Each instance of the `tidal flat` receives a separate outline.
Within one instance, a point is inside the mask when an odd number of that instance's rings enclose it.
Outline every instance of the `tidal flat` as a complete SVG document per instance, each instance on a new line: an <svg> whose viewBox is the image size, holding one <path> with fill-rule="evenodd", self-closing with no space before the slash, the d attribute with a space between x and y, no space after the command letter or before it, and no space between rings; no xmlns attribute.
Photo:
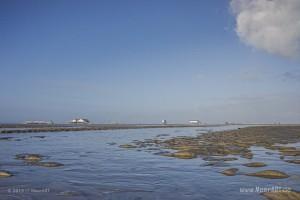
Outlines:
<svg viewBox="0 0 300 200"><path fill-rule="evenodd" d="M282 156L300 156L300 149L290 146L284 146L287 144L300 142L300 126L262 126L260 127L248 127L241 129L211 133L203 134L196 137L177 137L166 140L161 140L156 138L152 140L138 141L133 142L133 144L125 144L120 146L124 148L138 148L150 146L157 146L161 148L175 150L175 152L163 155L185 159L191 159L200 156L206 159L210 156L218 156L237 155L244 158L250 159L254 158L250 148L254 146L261 147L271 150L278 150ZM224 160L226 158L220 158Z"/></svg>
<svg viewBox="0 0 300 200"><path fill-rule="evenodd" d="M0 199L126 199L130 200L143 199L179 199L214 199L218 200L229 199L294 199L299 197L300 185L299 151L300 145L300 126L266 126L256 127L233 126L204 127L200 129L196 127L188 127L158 128L67 132L17 133L1 134L9 139L0 140L1 149L0 154L0 170L3 175L0 179Z"/></svg>

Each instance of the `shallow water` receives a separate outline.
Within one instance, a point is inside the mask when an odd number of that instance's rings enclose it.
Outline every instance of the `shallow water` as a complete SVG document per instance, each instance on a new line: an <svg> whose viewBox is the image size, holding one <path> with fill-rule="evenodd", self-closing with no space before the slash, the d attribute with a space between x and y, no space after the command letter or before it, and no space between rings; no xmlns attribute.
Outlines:
<svg viewBox="0 0 300 200"><path fill-rule="evenodd" d="M257 147L252 148L254 155L253 161L262 161L269 165L259 169L243 167L241 164L250 160L240 158L236 161L228 162L230 166L222 167L203 166L205 162L201 158L185 160L155 155L153 151L141 151L137 149L125 149L119 148L120 144L130 143L134 140L154 139L157 135L166 134L159 137L160 139L178 136L194 136L205 132L237 128L242 126L225 126L223 127L195 128L135 129L131 130L114 130L79 132L37 133L1 134L1 137L14 137L13 139L0 141L0 170L10 170L14 175L13 177L0 179L0 199L98 199L147 200L160 199L164 200L201 199L241 199L248 200L264 198L256 192L241 192L240 190L258 187L270 187L275 186L290 187L296 190L300 190L300 170L299 165L283 162L276 152ZM56 168L46 168L26 165L20 160L13 159L17 153L37 153L47 156L44 161L53 161L62 163L66 166ZM241 174L265 169L274 169L283 171L291 175L288 179L267 179L245 176ZM229 177L218 173L229 167L236 167L240 169L241 175ZM33 136L46 136L44 139ZM265 154L266 152L275 153L272 155Z"/></svg>

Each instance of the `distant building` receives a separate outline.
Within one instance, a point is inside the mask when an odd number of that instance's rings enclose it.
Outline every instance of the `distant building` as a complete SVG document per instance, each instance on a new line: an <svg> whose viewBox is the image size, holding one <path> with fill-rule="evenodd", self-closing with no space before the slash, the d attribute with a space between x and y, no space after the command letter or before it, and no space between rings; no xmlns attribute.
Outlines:
<svg viewBox="0 0 300 200"><path fill-rule="evenodd" d="M197 124L198 125L202 123L198 120L189 120L190 125L191 124L195 124L196 125Z"/></svg>
<svg viewBox="0 0 300 200"><path fill-rule="evenodd" d="M78 118L71 120L70 124L71 123L78 124L87 124L91 122L87 119L83 118Z"/></svg>
<svg viewBox="0 0 300 200"><path fill-rule="evenodd" d="M25 121L24 124L45 124L49 125L50 124L54 124L53 121Z"/></svg>
<svg viewBox="0 0 300 200"><path fill-rule="evenodd" d="M163 120L162 119L161 124L166 125L167 124L167 120Z"/></svg>

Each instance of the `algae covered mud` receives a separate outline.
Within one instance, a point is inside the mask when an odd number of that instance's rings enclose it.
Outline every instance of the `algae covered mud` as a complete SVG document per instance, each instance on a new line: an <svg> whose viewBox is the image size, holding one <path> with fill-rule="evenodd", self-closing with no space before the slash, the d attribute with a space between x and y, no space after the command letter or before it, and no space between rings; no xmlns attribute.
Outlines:
<svg viewBox="0 0 300 200"><path fill-rule="evenodd" d="M142 199L179 199L223 199L299 199L300 183L299 153L300 143L300 126L252 127L245 128L241 126L217 127L188 127L111 130L93 131L25 133L0 134L0 199L124 199L133 200Z"/></svg>

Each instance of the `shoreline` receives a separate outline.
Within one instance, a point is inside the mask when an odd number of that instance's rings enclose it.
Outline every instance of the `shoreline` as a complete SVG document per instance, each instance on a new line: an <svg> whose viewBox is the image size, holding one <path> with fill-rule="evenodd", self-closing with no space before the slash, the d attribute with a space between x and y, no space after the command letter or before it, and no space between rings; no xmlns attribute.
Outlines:
<svg viewBox="0 0 300 200"><path fill-rule="evenodd" d="M176 128L195 127L193 128L200 127L198 128L205 127L206 127L229 126L227 125L221 124L203 125L181 124L169 124L165 125L159 124L55 124L51 125L45 124L4 124L0 125L0 134L19 133L43 132L57 132L80 131L88 131L107 130L130 129L134 129L157 128Z"/></svg>
<svg viewBox="0 0 300 200"><path fill-rule="evenodd" d="M235 126L233 125L240 126L299 126L299 124L198 124L200 125L194 124L169 124L165 125L161 124L0 124L0 134L21 133L44 132L58 132L81 131L94 131L108 130L131 129L135 129L158 128L203 128L212 127L231 126Z"/></svg>

